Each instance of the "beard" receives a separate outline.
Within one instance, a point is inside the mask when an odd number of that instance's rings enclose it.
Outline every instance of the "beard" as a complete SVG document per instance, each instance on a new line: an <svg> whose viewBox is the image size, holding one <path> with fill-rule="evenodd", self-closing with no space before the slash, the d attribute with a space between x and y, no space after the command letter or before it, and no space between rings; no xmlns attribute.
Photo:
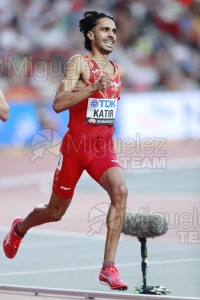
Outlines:
<svg viewBox="0 0 200 300"><path fill-rule="evenodd" d="M109 54L113 51L113 47L108 48L110 47L105 47L101 45L101 46L100 50L102 54Z"/></svg>
<svg viewBox="0 0 200 300"><path fill-rule="evenodd" d="M109 54L113 51L115 42L114 40L112 46L108 47L110 46L104 42L107 40L96 39L96 47L99 51L100 53L108 55Z"/></svg>
<svg viewBox="0 0 200 300"><path fill-rule="evenodd" d="M102 54L110 54L113 50L114 49L109 50L107 49L103 49L102 52Z"/></svg>

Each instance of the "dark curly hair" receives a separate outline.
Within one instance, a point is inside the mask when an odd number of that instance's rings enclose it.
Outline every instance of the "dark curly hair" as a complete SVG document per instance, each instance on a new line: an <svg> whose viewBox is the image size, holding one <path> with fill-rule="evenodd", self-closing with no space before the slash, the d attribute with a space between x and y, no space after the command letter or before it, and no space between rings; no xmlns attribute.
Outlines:
<svg viewBox="0 0 200 300"><path fill-rule="evenodd" d="M91 43L88 37L87 36L88 31L89 31L94 27L97 25L97 21L102 18L109 18L115 22L115 21L114 17L110 15L105 13L101 13L94 11L86 11L83 15L84 19L83 17L79 22L79 26L80 30L83 34L85 39L84 45L87 50L90 51L91 51Z"/></svg>

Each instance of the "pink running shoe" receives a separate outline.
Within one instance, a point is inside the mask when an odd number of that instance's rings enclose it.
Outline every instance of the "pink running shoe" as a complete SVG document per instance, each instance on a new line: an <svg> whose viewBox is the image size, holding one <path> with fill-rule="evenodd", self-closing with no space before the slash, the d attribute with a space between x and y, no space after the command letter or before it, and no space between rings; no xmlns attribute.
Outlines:
<svg viewBox="0 0 200 300"><path fill-rule="evenodd" d="M111 289L120 290L127 290L128 287L126 283L120 280L119 275L119 271L115 265L108 266L105 270L101 269L99 277L100 283L103 284L110 286Z"/></svg>
<svg viewBox="0 0 200 300"><path fill-rule="evenodd" d="M22 239L22 238L17 235L14 230L14 228L16 225L17 224L23 221L24 220L20 217L18 217L13 221L11 229L7 235L6 236L3 242L3 248L6 256L11 259L14 258L17 252Z"/></svg>

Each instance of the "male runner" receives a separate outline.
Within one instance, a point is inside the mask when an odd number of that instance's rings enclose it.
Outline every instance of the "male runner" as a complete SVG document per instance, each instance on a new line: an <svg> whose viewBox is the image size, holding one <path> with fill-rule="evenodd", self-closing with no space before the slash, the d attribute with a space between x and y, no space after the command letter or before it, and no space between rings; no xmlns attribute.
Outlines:
<svg viewBox="0 0 200 300"><path fill-rule="evenodd" d="M9 116L9 107L7 102L2 91L1 90L0 88L0 119L4 122L8 120Z"/></svg>
<svg viewBox="0 0 200 300"><path fill-rule="evenodd" d="M74 192L75 187L83 171L86 170L107 192L110 198L111 203L107 216L107 234L106 239L103 265L99 277L100 282L108 285L113 289L119 289L126 290L128 285L119 279L119 272L115 264L115 256L121 232L124 222L127 197L127 191L122 167L118 161L115 153L113 149L113 142L112 138L114 130L114 124L117 102L120 96L120 90L121 84L120 79L124 74L123 69L109 60L108 56L112 51L116 41L116 28L113 16L93 11L89 11L84 13L84 18L80 20L79 24L80 30L84 35L85 39L85 47L90 53L86 55L74 55L68 62L66 66L64 77L59 87L54 100L53 107L57 113L67 110L70 112L69 129L65 135L61 146L59 162L54 176L53 189L49 204L38 205L25 219L20 218L16 218L13 223L10 231L4 239L4 252L8 258L13 258L16 254L20 243L23 237L27 232L31 228L48 222L59 221L65 213L71 202Z"/></svg>

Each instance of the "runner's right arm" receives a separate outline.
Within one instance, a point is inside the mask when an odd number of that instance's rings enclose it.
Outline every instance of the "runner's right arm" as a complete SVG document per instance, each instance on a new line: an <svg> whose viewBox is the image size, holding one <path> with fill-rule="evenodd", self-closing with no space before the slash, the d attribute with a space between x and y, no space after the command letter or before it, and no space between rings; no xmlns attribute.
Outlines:
<svg viewBox="0 0 200 300"><path fill-rule="evenodd" d="M87 86L83 86L84 79L83 79L86 75L86 71L84 70L84 66L88 71L87 63L85 59L80 55L76 55L71 58L68 62L66 66L64 78L61 82L60 86L58 88L53 104L53 109L58 113L68 109L76 104L92 95L94 92L107 89L111 82L110 76L102 76L98 81ZM77 86L80 84L80 87Z"/></svg>

